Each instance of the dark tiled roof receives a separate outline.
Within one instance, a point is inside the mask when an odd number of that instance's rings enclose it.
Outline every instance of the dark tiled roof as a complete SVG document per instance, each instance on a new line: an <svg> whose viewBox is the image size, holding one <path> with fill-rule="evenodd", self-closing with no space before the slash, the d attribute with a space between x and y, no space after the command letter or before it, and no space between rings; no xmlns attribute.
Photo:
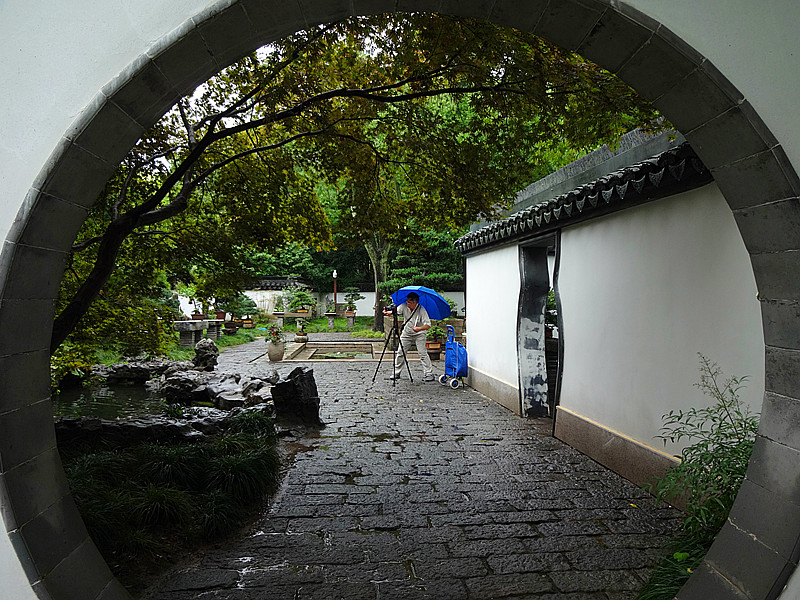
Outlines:
<svg viewBox="0 0 800 600"><path fill-rule="evenodd" d="M462 253L470 253L490 246L537 237L574 224L701 186L713 180L711 174L687 142L643 161L618 170L545 202L539 203L463 236L454 243Z"/></svg>
<svg viewBox="0 0 800 600"><path fill-rule="evenodd" d="M253 289L268 290L281 290L291 285L302 285L311 288L313 283L309 280L304 278L289 276L291 277L275 278L261 278L254 282Z"/></svg>

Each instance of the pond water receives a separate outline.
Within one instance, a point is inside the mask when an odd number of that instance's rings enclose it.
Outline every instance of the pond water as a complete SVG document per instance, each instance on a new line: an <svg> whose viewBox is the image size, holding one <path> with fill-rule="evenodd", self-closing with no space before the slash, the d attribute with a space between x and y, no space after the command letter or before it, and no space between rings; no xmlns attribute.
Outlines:
<svg viewBox="0 0 800 600"><path fill-rule="evenodd" d="M126 386L103 385L105 386L84 386L65 390L58 394L54 394L52 398L54 417L69 416L75 417L84 416L91 416L107 419L130 418L151 414L160 414L163 403L161 398L152 394L143 386L134 385Z"/></svg>

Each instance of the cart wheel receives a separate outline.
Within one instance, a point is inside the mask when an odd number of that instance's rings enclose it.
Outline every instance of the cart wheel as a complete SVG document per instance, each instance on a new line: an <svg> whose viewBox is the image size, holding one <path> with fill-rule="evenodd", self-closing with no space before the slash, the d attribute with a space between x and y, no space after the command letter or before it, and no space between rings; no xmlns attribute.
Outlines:
<svg viewBox="0 0 800 600"><path fill-rule="evenodd" d="M461 382L457 379L455 379L455 378L451 380L450 383L451 388L456 389L460 386Z"/></svg>
<svg viewBox="0 0 800 600"><path fill-rule="evenodd" d="M447 378L446 374L441 374L438 379L439 383L443 385L447 385Z"/></svg>

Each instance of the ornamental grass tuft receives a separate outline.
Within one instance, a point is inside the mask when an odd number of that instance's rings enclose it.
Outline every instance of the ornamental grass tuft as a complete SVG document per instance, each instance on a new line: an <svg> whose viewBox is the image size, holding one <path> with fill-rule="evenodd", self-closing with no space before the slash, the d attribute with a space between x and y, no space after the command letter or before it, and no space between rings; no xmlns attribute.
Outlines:
<svg viewBox="0 0 800 600"><path fill-rule="evenodd" d="M130 448L84 447L61 454L75 501L98 548L120 581L135 593L182 555L202 545L234 534L262 507L265 499L277 489L280 473L274 424L266 414L247 411L230 419L230 432L193 443L144 443Z"/></svg>

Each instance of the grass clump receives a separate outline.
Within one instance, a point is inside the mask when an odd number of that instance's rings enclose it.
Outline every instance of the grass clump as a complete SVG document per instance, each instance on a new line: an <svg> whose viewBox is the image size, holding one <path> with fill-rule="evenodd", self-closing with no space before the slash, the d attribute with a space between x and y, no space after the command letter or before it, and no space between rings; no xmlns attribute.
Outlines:
<svg viewBox="0 0 800 600"><path fill-rule="evenodd" d="M62 452L64 466L75 500L93 539L117 577L134 593L141 591L152 578L186 552L234 533L261 507L265 498L278 487L280 468L274 424L266 414L247 410L229 420L230 427L225 433L194 443L146 443L126 448L79 448Z"/></svg>
<svg viewBox="0 0 800 600"><path fill-rule="evenodd" d="M672 411L663 417L664 425L658 437L665 442L694 441L680 453L681 462L650 486L650 491L660 500L671 502L682 501L685 505L686 516L680 533L668 548L669 555L654 569L648 582L638 596L638 600L671 600L702 561L715 536L724 525L744 477L758 428L758 415L751 414L748 407L743 404L739 396L747 377L731 377L723 382L721 368L700 354L700 383L695 385L715 401L708 408Z"/></svg>

